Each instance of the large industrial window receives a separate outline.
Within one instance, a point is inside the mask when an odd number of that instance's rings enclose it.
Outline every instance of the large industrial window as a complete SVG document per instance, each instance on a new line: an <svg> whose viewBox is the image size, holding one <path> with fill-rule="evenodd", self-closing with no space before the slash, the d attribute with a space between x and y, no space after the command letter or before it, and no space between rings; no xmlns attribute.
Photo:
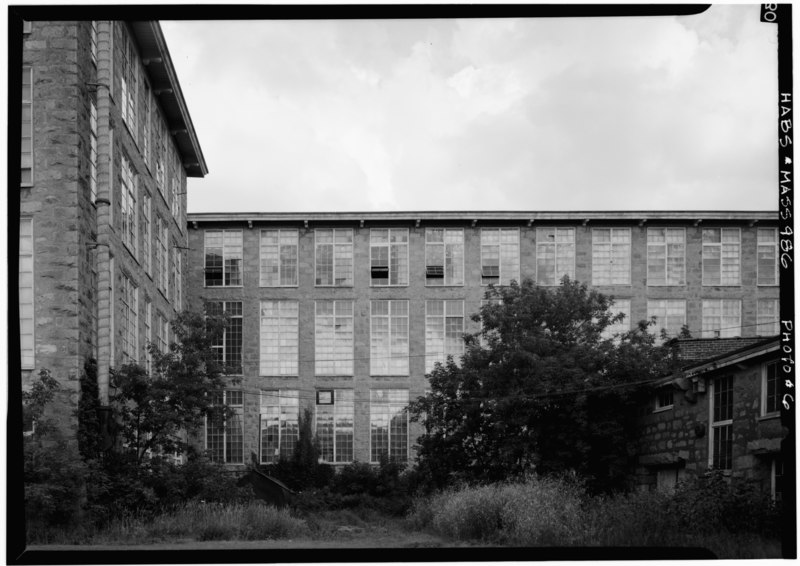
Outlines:
<svg viewBox="0 0 800 566"><path fill-rule="evenodd" d="M686 301L682 299L658 299L654 300L648 300L647 305L648 310L647 315L648 320L655 316L656 324L649 327L649 331L659 336L663 329L669 337L675 337L679 335L683 327L686 323Z"/></svg>
<svg viewBox="0 0 800 566"><path fill-rule="evenodd" d="M242 286L242 230L206 230L205 235L205 287L224 286Z"/></svg>
<svg viewBox="0 0 800 566"><path fill-rule="evenodd" d="M433 371L435 363L445 363L447 356L452 356L456 363L460 363L460 358L464 352L464 300L426 300L426 348L425 353L426 373Z"/></svg>
<svg viewBox="0 0 800 566"><path fill-rule="evenodd" d="M122 183L121 192L121 203L122 241L135 258L137 251L138 220L137 205L136 203L137 199L137 180L130 163L126 156L123 155L121 159L121 179Z"/></svg>
<svg viewBox="0 0 800 566"><path fill-rule="evenodd" d="M344 376L353 376L354 337L354 318L353 301L348 300L328 301L315 301L315 375Z"/></svg>
<svg viewBox="0 0 800 566"><path fill-rule="evenodd" d="M298 231L294 229L276 230L260 230L260 287L298 286Z"/></svg>
<svg viewBox="0 0 800 566"><path fill-rule="evenodd" d="M629 228L597 228L592 230L592 284L597 285L629 285L631 281L631 232Z"/></svg>
<svg viewBox="0 0 800 566"><path fill-rule="evenodd" d="M32 369L34 365L34 263L33 222L32 218L21 218L20 222L19 241L19 277L18 281L19 293L19 301L21 364L22 369Z"/></svg>
<svg viewBox="0 0 800 566"><path fill-rule="evenodd" d="M315 286L327 286L348 287L353 285L353 229L315 229Z"/></svg>
<svg viewBox="0 0 800 566"><path fill-rule="evenodd" d="M318 440L321 460L330 463L344 463L353 461L354 415L354 393L352 389L338 389L334 390L318 390L316 402L316 436Z"/></svg>
<svg viewBox="0 0 800 566"><path fill-rule="evenodd" d="M543 227L536 229L536 253L537 269L536 276L538 285L554 286L559 284L563 277L567 276L571 279L575 279L575 228L567 228Z"/></svg>
<svg viewBox="0 0 800 566"><path fill-rule="evenodd" d="M145 272L150 276L152 268L152 221L151 217L152 203L150 195L145 192L142 196L142 213L143 227L142 231L143 237L142 261Z"/></svg>
<svg viewBox="0 0 800 566"><path fill-rule="evenodd" d="M702 284L708 286L736 286L740 284L740 230L736 228L708 228L702 230Z"/></svg>
<svg viewBox="0 0 800 566"><path fill-rule="evenodd" d="M121 99L121 109L122 117L129 129L134 139L138 142L138 137L136 133L137 125L138 80L138 62L136 48L129 36L126 24L122 22L123 37L122 48Z"/></svg>
<svg viewBox="0 0 800 566"><path fill-rule="evenodd" d="M156 318L156 341L155 343L160 353L167 353L168 335L168 321L161 313L157 313Z"/></svg>
<svg viewBox="0 0 800 566"><path fill-rule="evenodd" d="M631 299L615 299L609 310L612 315L624 314L624 318L606 327L601 334L601 338L606 339L613 339L616 335L630 331L631 309Z"/></svg>
<svg viewBox="0 0 800 566"><path fill-rule="evenodd" d="M267 464L276 462L281 458L287 459L292 457L296 443L299 438L299 392L295 390L273 390L271 391L261 391L260 412L260 463Z"/></svg>
<svg viewBox="0 0 800 566"><path fill-rule="evenodd" d="M158 282L158 286L162 291L165 298L169 298L169 278L168 276L170 272L169 267L169 250L168 246L169 236L169 231L168 222L158 218L158 227L161 233L160 242L160 252L163 259L162 268ZM172 252L175 253L176 249Z"/></svg>
<svg viewBox="0 0 800 566"><path fill-rule="evenodd" d="M685 285L685 228L647 228L647 284L651 286L670 286Z"/></svg>
<svg viewBox="0 0 800 566"><path fill-rule="evenodd" d="M773 228L759 228L757 231L757 285L778 285L778 240L777 229Z"/></svg>
<svg viewBox="0 0 800 566"><path fill-rule="evenodd" d="M97 105L96 98L96 93L92 93L90 97L90 158L89 163L90 167L89 176L91 202L95 204L97 196L97 173L98 139Z"/></svg>
<svg viewBox="0 0 800 566"><path fill-rule="evenodd" d="M758 299L757 304L757 334L761 336L774 336L779 334L779 299Z"/></svg>
<svg viewBox="0 0 800 566"><path fill-rule="evenodd" d="M408 458L408 414L407 409L409 398L408 390L389 389L391 390L370 390L370 461L374 463L380 462L383 457L399 462L405 462Z"/></svg>
<svg viewBox="0 0 800 566"><path fill-rule="evenodd" d="M408 300L372 300L371 305L370 362L370 374L374 376L385 375L409 375L409 333Z"/></svg>
<svg viewBox="0 0 800 566"><path fill-rule="evenodd" d="M229 417L220 416L216 418L208 418L206 422L206 448L212 461L220 463L243 463L243 392L239 390L228 390L214 395L214 404L219 405L225 405L233 411Z"/></svg>
<svg viewBox="0 0 800 566"><path fill-rule="evenodd" d="M774 415L780 413L780 396L779 365L777 361L773 361L763 365L762 373L761 416Z"/></svg>
<svg viewBox="0 0 800 566"><path fill-rule="evenodd" d="M500 285L509 285L512 280L519 281L520 277L520 261L519 228L489 228L481 230L481 285L495 284Z"/></svg>
<svg viewBox="0 0 800 566"><path fill-rule="evenodd" d="M735 300L715 299L715 300L702 300L702 338L709 338L720 337L724 338L733 337L741 336L741 300Z"/></svg>
<svg viewBox="0 0 800 566"><path fill-rule="evenodd" d="M408 230L404 228L388 229L381 229L373 228L370 232L370 255L371 285L376 286L403 286L408 285Z"/></svg>
<svg viewBox="0 0 800 566"><path fill-rule="evenodd" d="M218 340L212 345L217 363L223 367L228 375L242 375L242 332L243 328L242 301L215 301L207 303L207 313L212 316L226 314L228 318L226 326Z"/></svg>
<svg viewBox="0 0 800 566"><path fill-rule="evenodd" d="M298 301L261 301L260 324L261 331L260 342L260 376L298 376Z"/></svg>
<svg viewBox="0 0 800 566"><path fill-rule="evenodd" d="M464 285L464 244L463 229L428 228L426 232L425 267L426 286L441 286Z"/></svg>
<svg viewBox="0 0 800 566"><path fill-rule="evenodd" d="M152 341L152 303L149 298L145 297L144 322L144 328L145 342L143 350L146 370L148 374L152 373L152 355L149 347Z"/></svg>
<svg viewBox="0 0 800 566"><path fill-rule="evenodd" d="M33 182L33 148L32 150L33 136L32 105L32 68L27 66L22 69L22 85L21 148L21 186L31 186Z"/></svg>
<svg viewBox="0 0 800 566"><path fill-rule="evenodd" d="M714 469L727 470L732 469L732 449L733 397L733 376L727 376L714 379L713 382L711 416L711 460L710 464Z"/></svg>
<svg viewBox="0 0 800 566"><path fill-rule="evenodd" d="M124 363L135 363L138 359L138 289L134 284L127 276L123 275L122 278L121 299L122 311L122 351Z"/></svg>

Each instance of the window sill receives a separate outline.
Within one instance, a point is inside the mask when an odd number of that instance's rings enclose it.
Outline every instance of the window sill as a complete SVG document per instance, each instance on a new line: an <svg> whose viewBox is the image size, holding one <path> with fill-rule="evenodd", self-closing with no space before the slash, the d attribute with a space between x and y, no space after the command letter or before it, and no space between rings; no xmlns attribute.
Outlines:
<svg viewBox="0 0 800 566"><path fill-rule="evenodd" d="M206 284L204 284L204 288L210 289L225 288L223 289L234 288L243 288L243 285L214 285L210 286Z"/></svg>
<svg viewBox="0 0 800 566"><path fill-rule="evenodd" d="M668 411L673 409L674 407L674 403L673 405L665 406L666 407L655 408L652 413L659 413Z"/></svg>
<svg viewBox="0 0 800 566"><path fill-rule="evenodd" d="M294 288L295 289L299 288L299 284L285 285L265 285L259 284L259 288L279 288L290 289Z"/></svg>
<svg viewBox="0 0 800 566"><path fill-rule="evenodd" d="M779 411L775 413L770 413L763 415L759 416L757 419L758 422L767 421L777 419L779 419L781 415Z"/></svg>
<svg viewBox="0 0 800 566"><path fill-rule="evenodd" d="M21 183L20 186L21 190L23 188L33 188L33 183L27 183L25 184Z"/></svg>
<svg viewBox="0 0 800 566"><path fill-rule="evenodd" d="M437 285L433 285L426 283L425 286L427 288L462 288L465 286L464 283L458 284L449 284Z"/></svg>

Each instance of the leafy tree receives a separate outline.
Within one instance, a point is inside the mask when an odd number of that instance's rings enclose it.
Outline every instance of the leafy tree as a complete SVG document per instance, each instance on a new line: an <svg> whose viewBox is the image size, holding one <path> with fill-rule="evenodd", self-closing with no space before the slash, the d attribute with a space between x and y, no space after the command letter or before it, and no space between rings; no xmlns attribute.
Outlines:
<svg viewBox="0 0 800 566"><path fill-rule="evenodd" d="M141 464L149 455L186 450L187 446L181 435L186 431L194 430L202 426L205 418L220 419L229 411L219 400L219 393L224 389L226 382L221 366L217 363L213 346L219 339L228 319L223 316L207 316L198 313L184 312L178 314L171 326L176 339L164 353L153 344L147 345L152 359L152 373L137 364L126 364L112 374L113 395L111 400L123 444L122 451Z"/></svg>
<svg viewBox="0 0 800 566"><path fill-rule="evenodd" d="M529 280L503 288L489 288L486 297L490 300L473 319L482 322L481 334L465 336L466 352L459 367L450 358L445 365L438 364L430 375L430 392L411 404L411 417L424 425L425 433L419 440L419 473L438 488L460 480L488 482L523 476L527 473L553 474L575 472L584 476L593 490L612 490L623 486L629 463L635 406L640 403L644 382L662 376L671 366L671 351L647 331L648 323L642 322L636 328L611 339L603 338L602 331L622 317L608 312L613 299L565 277L558 288L539 287Z"/></svg>
<svg viewBox="0 0 800 566"><path fill-rule="evenodd" d="M67 525L80 515L82 491L87 469L63 437L58 426L47 417L47 408L53 401L60 388L58 382L47 369L42 369L29 390L22 393L24 422L32 426L32 431L24 438L24 460L23 464L26 518L30 534L54 524Z"/></svg>

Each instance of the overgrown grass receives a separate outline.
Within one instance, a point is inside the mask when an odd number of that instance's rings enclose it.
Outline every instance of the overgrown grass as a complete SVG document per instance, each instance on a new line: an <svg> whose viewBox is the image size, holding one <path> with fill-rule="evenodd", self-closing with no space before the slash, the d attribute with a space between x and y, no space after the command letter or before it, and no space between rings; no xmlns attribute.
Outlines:
<svg viewBox="0 0 800 566"><path fill-rule="evenodd" d="M758 558L781 557L780 541L765 535L764 531L734 532L721 526L724 518L720 517L712 525L715 529L700 529L694 521L686 521L685 495L697 491L697 487L690 487L674 496L658 492L649 492L590 497L575 483L552 479L529 478L524 482L467 487L447 490L431 497L415 499L407 518L408 527L420 530L432 530L451 539L462 541L479 540L485 542L514 546L697 547L709 549L721 558ZM764 513L753 502L754 508L745 512L755 516Z"/></svg>
<svg viewBox="0 0 800 566"><path fill-rule="evenodd" d="M139 517L129 517L115 520L92 537L92 544L135 544L179 539L206 541L211 540L263 540L299 537L309 533L309 528L305 521L294 516L287 510L265 505L260 502L226 504L191 502L173 511L158 515L150 519Z"/></svg>

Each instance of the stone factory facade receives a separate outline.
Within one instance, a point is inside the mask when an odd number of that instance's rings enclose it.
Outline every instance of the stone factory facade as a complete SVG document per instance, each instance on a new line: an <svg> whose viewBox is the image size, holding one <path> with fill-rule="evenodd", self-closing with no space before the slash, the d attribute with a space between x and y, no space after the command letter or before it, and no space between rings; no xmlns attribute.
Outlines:
<svg viewBox="0 0 800 566"><path fill-rule="evenodd" d="M159 25L155 22L86 21L26 22L23 34L19 252L19 326L22 385L27 388L39 370L47 367L62 385L54 412L73 448L76 444L79 380L89 359L96 360L101 404L108 404L109 370L131 360L148 365L147 343L165 347L170 340L169 323L180 309L209 307L228 312L230 323L216 351L237 378L223 395L238 417L198 432L197 444L233 469L242 469L252 452L265 464L291 452L303 411L310 411L325 462L378 462L383 455L410 461L417 431L404 412L408 402L427 390L426 374L436 362L463 353L462 333L479 331L469 317L480 308L487 286L530 277L542 285L555 286L564 274L615 297L615 309L626 314L624 326L654 315L672 336L684 325L707 342L778 335L777 212L572 212L246 213L186 215L186 178L204 176L208 171ZM718 461L705 449L688 458L678 441L655 437L664 421L685 419L677 400L671 413L661 406L642 426L654 443L643 447L642 483L657 483L660 467L690 467ZM750 446L751 437L737 442L734 426L732 469L753 463L735 450L772 451L775 442ZM744 401L735 383L757 379L761 369L735 379L732 399ZM723 388L711 376L707 391ZM708 434L720 427L706 418Z"/></svg>
<svg viewBox="0 0 800 566"><path fill-rule="evenodd" d="M463 354L462 333L480 330L469 317L479 309L489 283L502 285L528 276L542 285L555 286L565 274L615 298L615 309L628 315L618 331L653 315L673 337L686 324L693 335L719 341L732 337L775 336L778 332L777 213L770 212L436 212L372 213L269 213L189 214L188 294L191 307L199 310L205 302L232 315L230 328L219 347L219 356L242 380L224 395L240 416L225 427L208 427L203 443L221 461L240 465L255 453L263 464L289 454L298 435L298 418L310 409L325 461L336 464L354 461L377 462L383 454L411 461L417 433L404 410L407 403L428 389L426 375L437 361Z"/></svg>
<svg viewBox="0 0 800 566"><path fill-rule="evenodd" d="M23 389L45 367L61 384L56 414L67 439L75 447L77 424L74 412L79 394L79 380L88 359L96 359L101 403L108 405L109 369L130 361L148 362L145 347L149 341L165 345L169 339L168 323L183 306L187 239L186 216L186 176L203 177L207 168L158 22L86 21L23 22L19 258L20 351Z"/></svg>

